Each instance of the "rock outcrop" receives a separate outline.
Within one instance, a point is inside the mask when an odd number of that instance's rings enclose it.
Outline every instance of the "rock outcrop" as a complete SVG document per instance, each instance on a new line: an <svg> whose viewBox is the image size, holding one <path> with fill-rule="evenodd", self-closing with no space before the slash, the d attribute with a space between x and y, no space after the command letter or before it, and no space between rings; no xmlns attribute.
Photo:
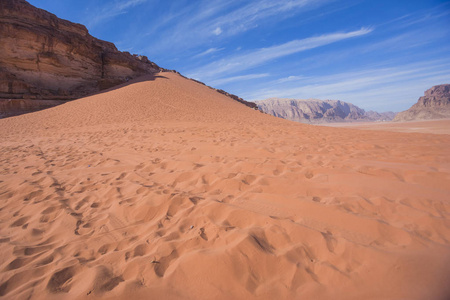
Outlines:
<svg viewBox="0 0 450 300"><path fill-rule="evenodd" d="M71 100L91 94L124 82L128 79L160 71L159 67L144 56L140 56L118 51L114 44L100 40L91 36L85 26L60 19L51 13L35 7L23 0L1 0L0 5L0 99L34 99L57 100Z"/></svg>
<svg viewBox="0 0 450 300"><path fill-rule="evenodd" d="M420 97L417 103L415 104L409 109L405 111L398 113L394 119L394 121L407 121L422 120L437 119L450 118L450 84L436 85L424 92L424 96Z"/></svg>
<svg viewBox="0 0 450 300"><path fill-rule="evenodd" d="M85 26L61 19L47 11L34 7L24 0L0 0L0 117L15 115L37 110L96 93L115 86L134 78L162 71L171 71L161 68L144 56L118 51L114 44L92 37ZM255 104L244 100L236 96L217 90L248 106L255 108Z"/></svg>
<svg viewBox="0 0 450 300"><path fill-rule="evenodd" d="M204 83L198 80L192 78L188 78L179 73L174 70L171 70L169 71L174 72L184 77L185 78L189 79L198 83L206 86L230 98L247 106L256 110L258 110L258 107L256 103L244 100L244 99L238 96L227 92L221 89L218 89L208 86Z"/></svg>
<svg viewBox="0 0 450 300"><path fill-rule="evenodd" d="M37 111L56 106L67 102L68 101L54 100L42 100L20 99L0 99L0 119L3 118L20 115L25 113Z"/></svg>
<svg viewBox="0 0 450 300"><path fill-rule="evenodd" d="M391 121L395 114L391 112L385 113L367 112L360 108L352 104L337 100L326 100L310 99L306 100L298 99L290 99L270 98L268 99L256 102L260 110L266 113L289 120L305 123L324 123L339 122L362 121Z"/></svg>

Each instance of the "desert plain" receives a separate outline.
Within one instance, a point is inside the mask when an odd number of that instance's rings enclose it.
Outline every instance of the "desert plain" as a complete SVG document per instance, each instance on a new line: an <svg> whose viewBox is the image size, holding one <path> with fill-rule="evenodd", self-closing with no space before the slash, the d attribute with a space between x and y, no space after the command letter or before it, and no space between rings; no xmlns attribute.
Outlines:
<svg viewBox="0 0 450 300"><path fill-rule="evenodd" d="M450 299L450 121L429 122L436 128L419 132L397 132L388 126L374 130L314 126L278 119L247 107L207 87L168 71L135 80L111 90L42 111L0 120L0 299Z"/></svg>

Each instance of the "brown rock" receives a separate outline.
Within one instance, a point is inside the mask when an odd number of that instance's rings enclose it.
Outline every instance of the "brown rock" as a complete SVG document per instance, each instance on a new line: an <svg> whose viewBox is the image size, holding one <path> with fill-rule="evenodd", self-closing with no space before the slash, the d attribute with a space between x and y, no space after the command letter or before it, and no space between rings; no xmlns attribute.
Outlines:
<svg viewBox="0 0 450 300"><path fill-rule="evenodd" d="M0 99L0 119L2 118L19 115L30 112L38 111L44 109L56 106L68 102L61 100L47 100L25 99Z"/></svg>
<svg viewBox="0 0 450 300"><path fill-rule="evenodd" d="M118 51L114 44L100 40L91 36L85 26L61 19L50 13L35 7L23 0L1 0L0 5L0 99L28 99L67 100L79 98L105 89L142 75L157 72L161 70L157 65L151 62L144 56L131 55L130 53Z"/></svg>
<svg viewBox="0 0 450 300"><path fill-rule="evenodd" d="M437 119L450 118L450 84L444 84L440 85L434 86L425 92L423 97L420 97L417 103L415 104L409 109L405 111L398 113L394 119L394 121L409 121L418 120Z"/></svg>
<svg viewBox="0 0 450 300"><path fill-rule="evenodd" d="M216 91L229 97L247 106L257 110L258 108L257 104L256 103L247 101L233 94L231 94L223 90L219 89L215 89Z"/></svg>

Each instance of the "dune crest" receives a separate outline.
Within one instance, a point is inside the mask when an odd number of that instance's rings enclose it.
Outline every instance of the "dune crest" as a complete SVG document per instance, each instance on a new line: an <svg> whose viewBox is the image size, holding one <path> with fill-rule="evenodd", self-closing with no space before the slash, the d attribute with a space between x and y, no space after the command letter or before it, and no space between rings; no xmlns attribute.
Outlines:
<svg viewBox="0 0 450 300"><path fill-rule="evenodd" d="M0 120L0 297L6 299L381 299L445 299L449 295L450 231L450 135L401 133L330 128L295 123L262 114L208 88L173 73L164 72L130 82L112 90L43 111Z"/></svg>

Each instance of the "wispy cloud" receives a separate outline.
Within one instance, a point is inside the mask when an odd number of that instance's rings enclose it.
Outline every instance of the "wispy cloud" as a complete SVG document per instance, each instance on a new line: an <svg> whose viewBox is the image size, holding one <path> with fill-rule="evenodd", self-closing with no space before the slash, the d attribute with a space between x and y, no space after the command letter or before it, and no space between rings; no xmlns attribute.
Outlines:
<svg viewBox="0 0 450 300"><path fill-rule="evenodd" d="M195 58L202 57L207 55L210 54L218 52L223 50L226 48L210 48L192 57Z"/></svg>
<svg viewBox="0 0 450 300"><path fill-rule="evenodd" d="M269 76L269 73L262 73L260 74L252 74L237 76L229 77L216 80L215 80L209 83L214 86L217 85L221 85L233 82L240 81L250 80L255 79L267 77Z"/></svg>
<svg viewBox="0 0 450 300"><path fill-rule="evenodd" d="M231 0L226 1L218 0L201 0L197 1L191 1L184 8L179 7L177 13L172 13L178 17L175 19L171 18L172 22L165 22L166 17L159 17L166 27L158 26L158 30L151 28L147 30L149 36L156 34L160 36L158 44L149 45L144 51L149 51L156 54L170 48L173 54L178 49L185 50L210 43L219 39L225 39L248 31L270 21L276 23L291 17L299 13L320 7L336 0L257 0L253 1Z"/></svg>
<svg viewBox="0 0 450 300"><path fill-rule="evenodd" d="M127 0L119 1L110 1L107 5L102 8L100 13L96 13L96 16L91 16L86 20L86 24L91 28L105 21L114 17L125 13L131 8L144 3L149 0Z"/></svg>
<svg viewBox="0 0 450 300"><path fill-rule="evenodd" d="M434 19L448 19L449 15L450 15L450 11L444 9L449 7L449 3L442 3L434 8L426 11L419 15L407 15L403 18L399 19L396 26L399 28L409 27L413 25L422 24L430 21Z"/></svg>
<svg viewBox="0 0 450 300"><path fill-rule="evenodd" d="M299 10L303 9L303 10L323 5L323 4L332 1L322 0L297 0L285 1L263 0L250 3L225 15L218 18L213 22L216 27L221 28L229 34L234 34L248 30L257 26L260 20L269 18L275 16L279 18L287 18L291 16Z"/></svg>
<svg viewBox="0 0 450 300"><path fill-rule="evenodd" d="M416 101L423 93L427 89L434 85L447 83L450 76L450 60L436 60L395 67L371 69L361 71L340 73L326 76L305 78L291 81L287 80L282 85L283 78L264 84L267 88L262 88L253 93L241 94L245 99L250 100L266 99L271 97L302 98L336 99L350 102L367 109L376 109L380 107L392 107L392 110L402 110L407 108Z"/></svg>
<svg viewBox="0 0 450 300"><path fill-rule="evenodd" d="M266 48L262 48L258 49L210 63L204 66L199 68L188 76L202 80L207 79L213 79L221 75L239 72L245 70L261 65L277 58L308 50L343 40L368 34L373 30L369 28L361 28L360 30L344 33L338 32L299 40L295 40L282 44Z"/></svg>
<svg viewBox="0 0 450 300"><path fill-rule="evenodd" d="M296 82L300 80L306 79L308 77L302 76L298 76L292 75L287 77L281 78L275 81L277 83L282 84L280 83L292 82Z"/></svg>

